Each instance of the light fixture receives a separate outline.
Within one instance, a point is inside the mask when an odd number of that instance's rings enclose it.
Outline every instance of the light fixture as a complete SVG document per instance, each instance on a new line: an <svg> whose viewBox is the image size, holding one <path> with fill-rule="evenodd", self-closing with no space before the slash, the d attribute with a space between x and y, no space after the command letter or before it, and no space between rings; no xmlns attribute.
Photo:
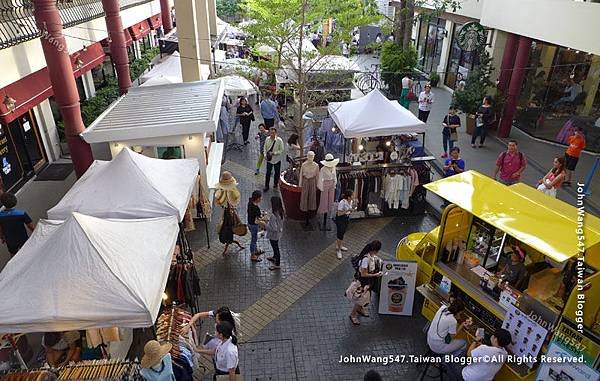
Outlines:
<svg viewBox="0 0 600 381"><path fill-rule="evenodd" d="M115 142L114 144L113 142L113 147L118 148L119 147L119 143Z"/></svg>
<svg viewBox="0 0 600 381"><path fill-rule="evenodd" d="M109 42L107 43L112 43L112 38L108 37L107 41Z"/></svg>
<svg viewBox="0 0 600 381"><path fill-rule="evenodd" d="M578 54L581 52L578 50L576 50L575 53Z"/></svg>
<svg viewBox="0 0 600 381"><path fill-rule="evenodd" d="M87 50L88 50L86 45L83 45L83 47L82 51L87 52Z"/></svg>
<svg viewBox="0 0 600 381"><path fill-rule="evenodd" d="M166 292L163 292L162 295L162 300L167 300L168 298L168 296Z"/></svg>
<svg viewBox="0 0 600 381"><path fill-rule="evenodd" d="M142 26L140 26L139 29L140 32L143 32L144 31L144 27Z"/></svg>
<svg viewBox="0 0 600 381"><path fill-rule="evenodd" d="M188 136L188 140L192 141L191 140L194 138L192 137L194 136L190 135Z"/></svg>
<svg viewBox="0 0 600 381"><path fill-rule="evenodd" d="M81 69L82 68L84 63L83 62L82 60L78 58L77 60L76 58L75 65L77 69Z"/></svg>
<svg viewBox="0 0 600 381"><path fill-rule="evenodd" d="M16 100L8 95L5 95L3 102L3 103L10 112L14 112L16 108Z"/></svg>
<svg viewBox="0 0 600 381"><path fill-rule="evenodd" d="M364 147L361 143L358 147L358 148L361 152L364 148Z"/></svg>
<svg viewBox="0 0 600 381"><path fill-rule="evenodd" d="M331 131L332 129L332 132L334 132L336 131L335 127L332 127Z"/></svg>
<svg viewBox="0 0 600 381"><path fill-rule="evenodd" d="M387 147L391 146L391 141L386 141L385 145L386 143L386 146L389 146Z"/></svg>

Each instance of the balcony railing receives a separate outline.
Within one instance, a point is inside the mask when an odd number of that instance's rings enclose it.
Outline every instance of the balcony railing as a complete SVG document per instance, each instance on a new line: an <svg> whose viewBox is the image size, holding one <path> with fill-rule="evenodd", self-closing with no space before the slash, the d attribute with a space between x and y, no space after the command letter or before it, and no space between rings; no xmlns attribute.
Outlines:
<svg viewBox="0 0 600 381"><path fill-rule="evenodd" d="M39 37L41 33L36 26L33 14L33 2L28 0L0 0L0 49L4 49ZM102 4L100 0L69 0L57 2L64 29L84 23L104 15ZM120 2L122 10L153 1L151 0L124 0Z"/></svg>

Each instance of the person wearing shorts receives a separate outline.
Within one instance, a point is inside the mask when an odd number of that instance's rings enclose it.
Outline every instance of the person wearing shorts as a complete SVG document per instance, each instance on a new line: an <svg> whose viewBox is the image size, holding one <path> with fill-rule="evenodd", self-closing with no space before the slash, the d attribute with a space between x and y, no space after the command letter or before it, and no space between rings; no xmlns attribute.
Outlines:
<svg viewBox="0 0 600 381"><path fill-rule="evenodd" d="M349 220L349 216L353 209L352 203L351 199L353 195L353 191L348 189L349 190L344 191L342 198L338 204L335 220L336 227L337 233L336 248L337 258L342 260L342 251L347 251L348 249L343 246L343 242L344 236L348 226Z"/></svg>
<svg viewBox="0 0 600 381"><path fill-rule="evenodd" d="M586 146L586 142L582 127L576 127L574 134L567 139L567 142L569 145L565 153L565 160L566 178L562 185L571 185L571 179L572 173L575 169L582 151Z"/></svg>

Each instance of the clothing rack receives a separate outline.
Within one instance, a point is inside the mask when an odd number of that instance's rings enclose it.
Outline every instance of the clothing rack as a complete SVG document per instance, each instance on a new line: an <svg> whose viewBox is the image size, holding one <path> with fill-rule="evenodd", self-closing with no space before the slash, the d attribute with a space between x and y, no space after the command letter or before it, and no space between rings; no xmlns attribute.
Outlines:
<svg viewBox="0 0 600 381"><path fill-rule="evenodd" d="M336 172L341 173L354 171L367 170L381 169L394 168L411 167L414 165L411 163L406 164L402 163L388 163L386 164L375 164L355 166L336 166Z"/></svg>
<svg viewBox="0 0 600 381"><path fill-rule="evenodd" d="M194 352L195 342L195 332L192 326L190 333L184 333L182 328L190 323L192 316L184 309L174 304L171 307L164 310L157 320L156 325L157 341L164 343L170 343L172 346L170 352L173 366L173 370L176 376L176 379L191 380L193 369L197 367L197 356Z"/></svg>
<svg viewBox="0 0 600 381"><path fill-rule="evenodd" d="M135 361L131 361L105 360L95 360L83 361L75 364L57 368L58 375L58 380L84 380L107 381L140 381L144 380L140 373L140 364Z"/></svg>

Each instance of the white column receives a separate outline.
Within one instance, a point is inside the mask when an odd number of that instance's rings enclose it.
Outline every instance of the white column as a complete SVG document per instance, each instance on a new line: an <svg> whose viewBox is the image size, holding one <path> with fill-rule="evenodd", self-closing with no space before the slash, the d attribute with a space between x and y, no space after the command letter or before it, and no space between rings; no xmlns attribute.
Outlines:
<svg viewBox="0 0 600 381"><path fill-rule="evenodd" d="M56 125L50 105L49 100L46 100L41 103L32 109L36 119L37 124L40 134L49 162L52 162L60 158L61 153L60 146L60 141Z"/></svg>
<svg viewBox="0 0 600 381"><path fill-rule="evenodd" d="M210 35L215 36L217 36L217 17L216 4L216 0L208 0L207 3L208 11L209 23Z"/></svg>
<svg viewBox="0 0 600 381"><path fill-rule="evenodd" d="M211 67L212 59L210 29L209 25L210 21L208 7L208 0L195 0L196 4L196 25L198 38L200 62L203 65L208 65L208 69ZM207 76L210 73L202 73Z"/></svg>
<svg viewBox="0 0 600 381"><path fill-rule="evenodd" d="M182 58L180 61L181 63L183 82L197 81L201 79L200 58L200 48L198 38L196 7L197 0L177 0L175 4L177 31L179 39L179 51Z"/></svg>
<svg viewBox="0 0 600 381"><path fill-rule="evenodd" d="M85 94L87 99L91 98L95 96L95 87L92 72L88 71L81 76L84 88Z"/></svg>
<svg viewBox="0 0 600 381"><path fill-rule="evenodd" d="M134 41L133 44L133 46L136 58L141 58L141 53L142 55L141 49L141 45L140 41Z"/></svg>
<svg viewBox="0 0 600 381"><path fill-rule="evenodd" d="M452 37L451 33L453 24L450 20L446 20L445 29L447 33L444 38L441 52L440 61L438 66L437 71L440 76L440 79L438 85L443 85L445 82L445 74L448 61L449 55L451 51Z"/></svg>

